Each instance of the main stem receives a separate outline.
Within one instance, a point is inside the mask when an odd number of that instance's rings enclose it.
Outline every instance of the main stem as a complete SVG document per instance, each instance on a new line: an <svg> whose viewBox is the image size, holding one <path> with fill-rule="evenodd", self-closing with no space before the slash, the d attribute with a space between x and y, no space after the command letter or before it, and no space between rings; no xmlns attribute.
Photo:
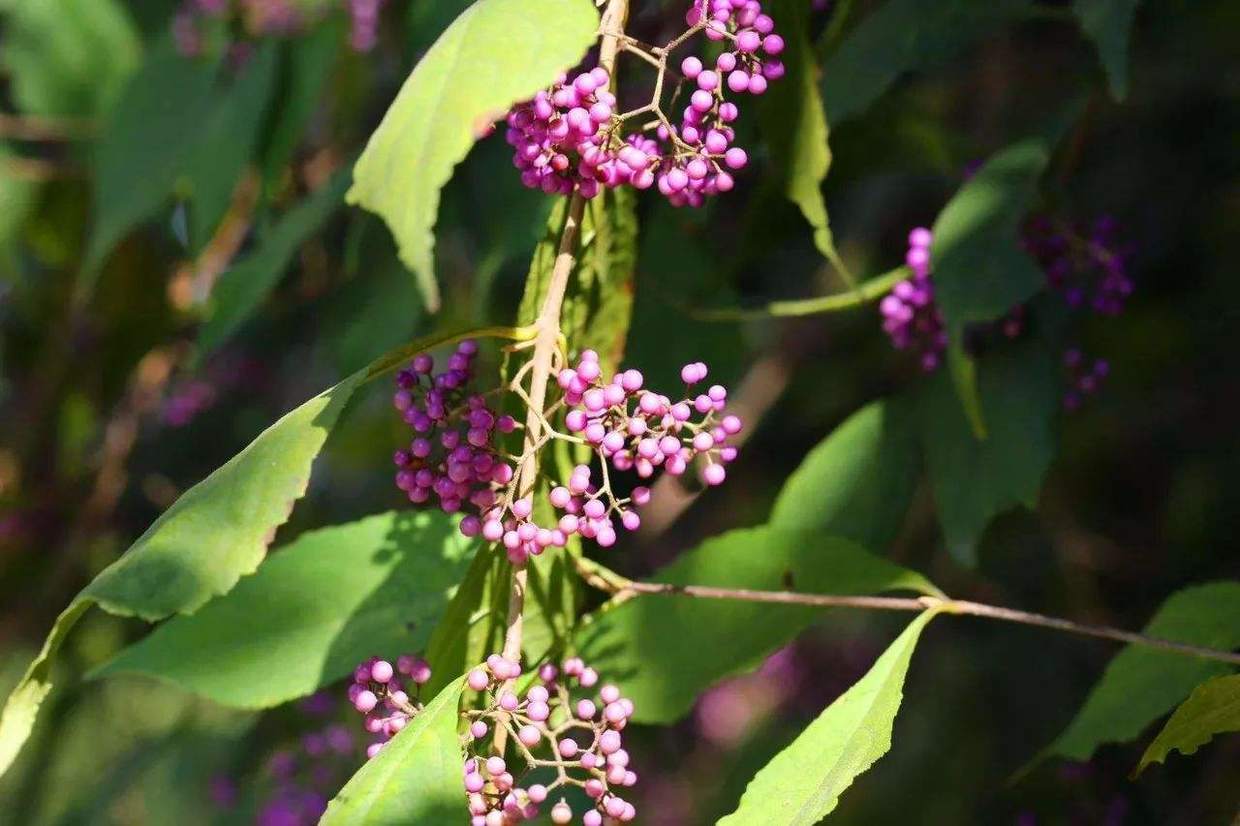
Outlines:
<svg viewBox="0 0 1240 826"><path fill-rule="evenodd" d="M547 389L553 356L558 345L561 311L568 283L576 262L576 247L586 201L578 192L571 197L546 295L535 323L537 330L531 361L531 375L523 454L524 458L518 470L518 495L524 497L532 494L538 472L538 452L535 448L543 434ZM512 570L503 656L512 661L520 661L522 639L524 606L528 574L525 564L517 564ZM614 88L615 65L628 10L628 0L609 0L600 22L601 39L599 65L608 71Z"/></svg>

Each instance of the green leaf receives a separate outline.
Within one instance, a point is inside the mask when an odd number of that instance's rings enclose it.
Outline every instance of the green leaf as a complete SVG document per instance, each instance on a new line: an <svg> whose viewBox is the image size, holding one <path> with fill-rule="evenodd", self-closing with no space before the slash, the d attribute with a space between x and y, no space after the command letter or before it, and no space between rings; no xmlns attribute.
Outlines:
<svg viewBox="0 0 1240 826"><path fill-rule="evenodd" d="M228 209L237 183L248 166L254 159L274 89L279 61L278 44L268 40L247 62L243 70L217 97L217 101L208 119L199 126L201 132L193 152L186 162L184 176L190 200L190 236L192 248L196 251L203 247Z"/></svg>
<svg viewBox="0 0 1240 826"><path fill-rule="evenodd" d="M1137 738L1150 723L1164 715L1190 694L1194 687L1211 678L1228 674L1233 670L1226 664L1142 646L1129 645L1111 662L1068 727L1041 755L1087 761L1102 744L1128 742ZM1240 582L1216 582L1183 589L1169 597L1144 629L1146 635L1228 651L1240 647Z"/></svg>
<svg viewBox="0 0 1240 826"><path fill-rule="evenodd" d="M489 625L490 584L495 581L494 572L507 562L494 546L485 545L474 557L464 577L445 610L441 620L433 631L426 647L426 660L433 664L432 680L425 687L427 691L435 693L447 685L452 676L463 672L474 663L481 662L486 655L481 646L471 644L479 638L478 630Z"/></svg>
<svg viewBox="0 0 1240 826"><path fill-rule="evenodd" d="M177 613L191 614L215 597L228 592L242 576L256 571L278 527L286 521L296 500L305 493L312 463L356 387L393 369L419 352L471 336L484 335L520 340L529 333L513 328L489 328L458 333L430 335L394 350L285 415L228 462L181 496L121 557L98 575L59 617L41 651L7 701L0 722L0 776L6 771L30 733L39 705L51 687L49 676L52 658L72 626L92 603L112 613L155 621Z"/></svg>
<svg viewBox="0 0 1240 826"><path fill-rule="evenodd" d="M10 76L13 101L22 112L35 115L89 117L103 113L115 102L127 79L139 65L141 53L141 42L133 24L122 5L112 0L23 0L14 4L3 17L5 25L3 46L0 50L0 67Z"/></svg>
<svg viewBox="0 0 1240 826"><path fill-rule="evenodd" d="M776 0L770 13L780 24L786 44L782 59L785 66L786 76L765 95L760 109L761 125L768 136L772 157L777 159L784 193L797 206L813 229L815 245L848 281L854 280L844 268L835 246L821 187L831 163L831 153L828 145L829 131L816 76L817 69L808 39L809 5L798 0Z"/></svg>
<svg viewBox="0 0 1240 826"><path fill-rule="evenodd" d="M961 407L950 371L941 370L926 378L916 397L923 449L947 549L961 564L972 565L976 563L976 544L992 517L1018 506L1035 507L1044 476L1056 452L1055 420L1060 406L1059 365L1048 349L1038 341L1030 340L980 359L976 364L977 392L987 429L985 440L979 440Z"/></svg>
<svg viewBox="0 0 1240 826"><path fill-rule="evenodd" d="M600 612L577 636L582 655L607 677L623 685L636 706L636 720L645 723L667 723L682 717L701 691L722 678L751 669L769 653L790 640L821 615L822 609L806 606L699 599L670 595L651 595L630 599ZM707 541L656 573L654 582L845 595L865 594L898 589L933 595L941 593L922 576L870 554L847 540L823 535L822 531L791 531L766 526L732 531Z"/></svg>
<svg viewBox="0 0 1240 826"><path fill-rule="evenodd" d="M769 523L772 527L790 530L817 530L856 541L863 546L877 550L887 548L899 532L916 487L920 467L914 409L902 400L880 400L867 405L836 428L806 456L799 467L786 481L774 505Z"/></svg>
<svg viewBox="0 0 1240 826"><path fill-rule="evenodd" d="M894 722L902 700L904 682L914 648L925 626L937 612L928 610L917 616L884 653L865 676L835 701L786 748L773 758L749 783L736 811L718 821L719 826L813 826L836 808L841 794L890 749Z"/></svg>
<svg viewBox="0 0 1240 826"><path fill-rule="evenodd" d="M351 177L347 167L338 171L331 180L285 214L265 238L260 247L224 272L216 283L210 299L210 313L199 333L200 357L217 348L247 320L274 288L299 248L328 218L340 205L340 199Z"/></svg>
<svg viewBox="0 0 1240 826"><path fill-rule="evenodd" d="M1134 16L1139 0L1074 0L1074 10L1082 29L1093 41L1106 74L1112 94L1118 101L1126 98L1129 86L1129 41Z"/></svg>
<svg viewBox="0 0 1240 826"><path fill-rule="evenodd" d="M1162 763L1173 749L1189 756L1217 734L1240 731L1240 674L1213 678L1198 686L1186 701L1179 706L1143 755L1134 773L1139 773L1152 763Z"/></svg>
<svg viewBox="0 0 1240 826"><path fill-rule="evenodd" d="M838 127L845 119L861 113L906 73L935 66L944 62L970 43L980 39L1012 18L1016 12L1029 5L1029 0L991 0L987 2L972 0L944 0L931 4L918 0L889 0L861 21L823 64L822 93L828 122Z"/></svg>
<svg viewBox="0 0 1240 826"><path fill-rule="evenodd" d="M936 299L953 342L960 342L965 324L996 319L1015 306L1031 297L1043 287L1046 279L1033 260L1020 248L1019 228L1036 192L1038 181L1050 158L1045 141L1031 139L1012 145L993 156L944 207L933 227L932 267Z"/></svg>
<svg viewBox="0 0 1240 826"><path fill-rule="evenodd" d="M85 288L91 286L105 257L133 226L151 217L167 201L197 144L203 125L212 111L216 63L188 59L178 54L169 36L152 48L139 71L130 80L103 129L93 160L96 173L93 188L93 225L81 275Z"/></svg>
<svg viewBox="0 0 1240 826"><path fill-rule="evenodd" d="M319 822L321 826L439 826L460 821L465 810L464 792L461 784L463 757L457 732L459 700L464 686L463 677L446 686L375 758L367 761L336 796Z"/></svg>
<svg viewBox="0 0 1240 826"><path fill-rule="evenodd" d="M268 191L272 190L299 144L306 127L317 108L335 63L343 37L343 26L337 21L329 21L317 25L310 31L299 37L285 41L283 47L278 107L262 153L262 166Z"/></svg>
<svg viewBox="0 0 1240 826"><path fill-rule="evenodd" d="M456 164L464 158L483 125L500 116L508 107L553 81L557 73L577 62L594 40L599 18L590 0L480 0L463 12L415 67L359 159L348 200L382 216L396 238L402 261L414 271L429 309L437 310L440 302L433 266L433 233L440 192Z"/></svg>
<svg viewBox="0 0 1240 826"><path fill-rule="evenodd" d="M438 512L411 512L379 514L353 523L305 533L229 592L190 616L175 617L95 671L95 676L137 673L164 679L226 706L263 709L303 696L351 672L359 661L372 654L393 658L405 652L421 652L466 570L476 544L461 535L454 519Z"/></svg>

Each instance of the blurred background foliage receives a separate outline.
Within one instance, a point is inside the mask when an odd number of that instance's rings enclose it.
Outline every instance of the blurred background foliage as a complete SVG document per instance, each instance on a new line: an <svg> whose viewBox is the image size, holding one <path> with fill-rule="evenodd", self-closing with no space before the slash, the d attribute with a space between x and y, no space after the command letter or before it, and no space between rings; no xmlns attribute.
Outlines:
<svg viewBox="0 0 1240 826"><path fill-rule="evenodd" d="M257 37L240 26L211 32L201 57L180 55L171 34L177 3L153 0L0 0L0 605L0 689L9 690L62 606L182 492L236 452L272 419L413 334L459 323L511 323L530 256L552 204L520 186L500 135L478 143L445 191L436 234L443 312L429 315L381 220L342 204L349 167L414 62L466 2L393 0L384 7L377 48L363 55L348 49L344 11L322 3L298 35ZM1066 3L816 2L813 14L834 158L824 190L837 245L852 271L871 276L901 263L909 227L930 224L974 163L1075 113L1045 183L1046 206L1077 220L1113 214L1134 251L1135 294L1122 317L1089 321L1079 342L1114 365L1109 384L1078 413L1057 417L1060 442L1034 512L1016 508L989 524L969 568L948 551L924 477L889 552L953 594L1138 629L1168 593L1189 583L1240 577L1237 547L1240 373L1234 366L1240 248L1240 10L1229 0L1147 0L1134 15L1127 98L1110 96L1097 53ZM780 321L711 322L690 317L689 308L744 306L841 290L796 208L782 197L762 134L747 135L757 161L733 193L696 212L675 211L654 197L640 199L641 244L627 360L660 382L686 360L708 359L718 379L742 385L761 417L726 486L696 496L607 557L623 573L643 575L706 536L764 521L777 491L813 445L866 402L924 382L911 358L890 349L875 307ZM928 631L911 672L892 752L845 795L832 823L1228 824L1240 808L1240 740L1231 736L1127 780L1144 744L1103 747L1089 763L1045 762L1015 783L1009 779L1063 728L1115 649L1032 629L965 621ZM333 724L349 719L335 694L258 714L229 711L152 680L62 681L17 766L0 784L0 824L247 823L287 793L287 776L329 798L361 759ZM758 671L712 688L676 727L637 731L638 807L655 824L707 823L733 808L745 781L867 668L897 629L893 618L831 612ZM357 396L317 464L309 493L277 538L401 506L388 469L400 429L379 387ZM57 668L80 676L146 632L142 624L95 612L75 631ZM658 33L680 3L635 2L632 29Z"/></svg>

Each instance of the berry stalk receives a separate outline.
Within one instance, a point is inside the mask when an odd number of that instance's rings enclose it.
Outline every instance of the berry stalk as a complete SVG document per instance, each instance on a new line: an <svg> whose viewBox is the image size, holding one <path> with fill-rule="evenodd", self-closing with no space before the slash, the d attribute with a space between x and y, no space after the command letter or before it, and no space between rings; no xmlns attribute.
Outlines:
<svg viewBox="0 0 1240 826"><path fill-rule="evenodd" d="M560 316L568 282L576 262L576 247L587 198L575 191L571 198L546 296L535 324L537 330L530 364L532 369L522 462L517 470L519 477L516 489L521 497L528 497L533 490L538 470L538 446L543 435L545 420L542 413L546 401L548 380L561 335ZM512 661L520 661L527 573L526 563L513 565L510 585L509 608L502 656ZM606 70L614 86L615 65L628 12L628 0L609 0L600 21L601 38L599 64Z"/></svg>

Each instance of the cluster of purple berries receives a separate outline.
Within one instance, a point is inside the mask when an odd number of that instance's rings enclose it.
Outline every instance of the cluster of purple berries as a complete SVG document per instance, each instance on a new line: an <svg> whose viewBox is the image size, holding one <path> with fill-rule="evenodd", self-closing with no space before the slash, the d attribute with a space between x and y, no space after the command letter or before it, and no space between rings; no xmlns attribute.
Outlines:
<svg viewBox="0 0 1240 826"><path fill-rule="evenodd" d="M642 191L654 186L675 206L700 206L708 196L734 188L732 173L749 163L746 150L732 145L736 135L730 125L740 114L736 104L725 99L726 92L763 94L769 81L783 76L784 68L774 57L783 51L785 43L756 0L696 0L686 16L689 32L704 31L708 40L731 40L731 47L719 55L713 68L707 69L698 57L685 57L680 66L685 79L695 86L678 127L665 121L657 124L657 140L638 131L622 139L620 132L624 117L616 112L616 98L609 88L611 77L600 66L561 80L529 101L515 106L508 115L506 138L515 151L514 162L525 186L550 193L569 194L575 191L590 199L603 188L630 185Z"/></svg>
<svg viewBox="0 0 1240 826"><path fill-rule="evenodd" d="M513 479L513 468L500 457L493 443L497 433L511 433L517 424L512 418L488 407L484 396L468 393L478 346L470 339L459 344L442 373L432 374L434 362L430 354L420 354L412 360L410 367L399 372L393 403L415 434L407 449L395 451L396 484L415 505L436 500L446 513L459 512L467 501L480 510L492 507L496 498L492 485L505 485Z"/></svg>
<svg viewBox="0 0 1240 826"><path fill-rule="evenodd" d="M470 727L463 777L472 826L509 826L535 818L557 789L570 784L582 788L593 804L580 818L583 826L632 821L637 816L633 804L620 797L615 790L635 785L638 777L631 769L621 733L634 712L633 704L614 685L606 684L593 691L601 678L579 658L569 658L558 668L550 662L539 667L536 680L521 694L512 686L522 673L520 665L497 654L487 658L486 664L470 671L466 678L469 689L486 694L487 707L465 713ZM575 815L569 803L562 798L551 807L549 814L553 824L571 824ZM486 754L496 748L495 734L503 730L509 752Z"/></svg>
<svg viewBox="0 0 1240 826"><path fill-rule="evenodd" d="M479 517L465 517L460 528L468 536L479 535L505 546L509 560L518 565L550 546L562 547L574 533L608 548L617 542L617 524L629 531L637 530L641 521L636 509L649 501L651 492L646 486L635 487L629 498L617 499L611 488L606 463L621 471L635 470L639 478L650 478L659 466L672 475L682 475L699 455L705 460L702 477L707 484L720 485L726 477L724 464L733 460L738 450L727 441L743 428L739 417L724 414L727 390L718 384L694 396L691 387L705 379L708 368L700 362L686 365L680 374L691 394L678 402L643 388L644 378L638 370L623 370L604 383L597 353L583 350L575 368L565 367L556 378L570 408L564 419L568 430L595 450L603 463L601 484L594 484L589 466L576 466L566 484L552 487L547 498L558 514L555 525L539 525L532 519L533 501L527 497L485 509Z"/></svg>
<svg viewBox="0 0 1240 826"><path fill-rule="evenodd" d="M423 708L416 698L417 690L431 678L431 668L424 659L410 655L401 655L395 665L375 656L358 665L348 690L348 700L358 712L365 715L364 729L380 738L367 747L366 756L371 759ZM415 693L413 700L405 690L405 679L409 682Z"/></svg>
<svg viewBox="0 0 1240 826"><path fill-rule="evenodd" d="M678 401L643 388L644 378L639 371L630 369L616 374L609 383L602 380L597 354L588 350L582 353L575 369L566 367L556 378L572 410L566 415L566 426L593 447L619 471L634 470L641 479L649 478L659 466L672 475L682 475L698 455L706 459L701 476L708 485L720 485L726 477L725 465L736 457L738 449L727 442L742 430L740 418L724 414L728 391L717 384L695 394L693 389L708 376L708 368L702 361L685 365L680 372L687 394ZM571 493L585 493L570 485Z"/></svg>
<svg viewBox="0 0 1240 826"><path fill-rule="evenodd" d="M912 273L911 277L896 284L892 291L880 303L880 311L883 317L883 327L897 349L913 351L917 356L922 369L928 373L938 368L949 339L941 315L934 298L934 287L930 273L932 234L926 227L917 227L911 231L908 238L909 246L905 260Z"/></svg>
<svg viewBox="0 0 1240 826"><path fill-rule="evenodd" d="M1078 410L1084 403L1086 399L1096 393L1110 372L1110 363L1104 359L1088 359L1079 349L1071 348L1064 353L1063 362L1067 377L1067 387L1063 399L1064 408L1069 411Z"/></svg>
<svg viewBox="0 0 1240 826"><path fill-rule="evenodd" d="M683 475L700 456L703 480L709 485L720 485L726 478L725 466L737 456L737 447L727 442L743 428L739 418L725 413L727 389L717 384L695 394L692 387L706 379L708 368L701 362L685 365L681 372L688 393L678 401L645 389L642 373L631 369L617 373L604 382L597 352L583 350L575 368L564 368L555 376L569 410L564 419L570 434L558 434L590 445L603 461L602 477L597 484L588 465L577 465L565 484L552 487L547 498L557 513L555 524L540 525L533 520L534 499L515 496L514 469L494 445L497 435L513 432L516 421L489 408L483 396L468 393L477 348L473 341L461 342L444 372L432 375L433 360L423 353L398 374L394 405L417 434L407 448L395 451L396 484L413 503L424 504L435 498L446 513L472 509L459 523L462 534L504 544L510 562L522 564L548 547L563 547L574 534L609 548L617 541L617 526L633 531L641 525L636 509L650 501L650 488L638 485L626 499L615 498L606 465L648 479L660 468L673 475Z"/></svg>
<svg viewBox="0 0 1240 826"><path fill-rule="evenodd" d="M1128 251L1121 247L1118 238L1118 224L1112 216L1100 217L1087 232L1082 228L1059 225L1047 216L1035 216L1026 225L1023 242L1028 252L1038 260L1045 273L1050 287L1061 294L1068 305L1074 309L1086 308L1101 315L1114 316L1120 313L1133 290L1133 284L1127 273Z"/></svg>

